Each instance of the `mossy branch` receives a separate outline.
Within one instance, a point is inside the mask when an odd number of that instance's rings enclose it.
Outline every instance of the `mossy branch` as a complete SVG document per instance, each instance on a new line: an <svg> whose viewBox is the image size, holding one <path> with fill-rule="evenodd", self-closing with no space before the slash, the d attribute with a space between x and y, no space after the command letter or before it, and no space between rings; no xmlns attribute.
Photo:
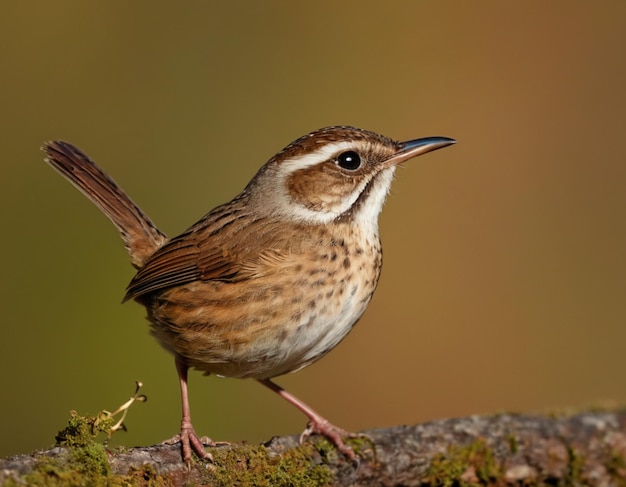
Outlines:
<svg viewBox="0 0 626 487"><path fill-rule="evenodd" d="M349 462L324 440L318 439L300 446L296 437L279 437L259 446L235 444L210 449L214 457L214 464L195 462L189 470L182 464L178 445L160 445L142 448L107 450L94 448L58 447L50 450L0 460L0 480L3 485L65 485L70 482L85 485L269 485L351 485L382 486L561 485L626 486L626 411L608 412L589 411L573 415L551 416L498 415L489 417L474 417L436 421L425 424L367 431L375 446L375 454L370 443L361 439L352 444L362 458L358 465ZM96 471L88 471L91 464Z"/></svg>

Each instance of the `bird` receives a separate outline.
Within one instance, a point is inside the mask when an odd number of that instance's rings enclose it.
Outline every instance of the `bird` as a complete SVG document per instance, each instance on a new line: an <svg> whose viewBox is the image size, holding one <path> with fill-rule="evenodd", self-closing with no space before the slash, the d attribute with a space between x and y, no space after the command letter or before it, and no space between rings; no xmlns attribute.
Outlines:
<svg viewBox="0 0 626 487"><path fill-rule="evenodd" d="M169 238L96 163L77 147L62 140L44 142L45 161L80 190L110 219L120 234L136 272L126 290L124 301L133 300L146 307L152 335L174 356L181 394L182 412L180 434L175 437L180 442L183 462L190 463L194 452L200 459L213 460L203 441L193 429L188 396L188 372L190 368L223 377L255 379L299 409L309 419L300 441L315 433L326 437L351 461L358 457L345 440L351 434L330 422L305 403L275 383L272 378L300 370L323 357L347 336L368 306L378 282L382 265L382 250L377 221L398 165L412 158L456 143L449 137L427 137L400 142L371 131L348 126L334 126L318 129L293 141L264 164L240 193L229 202L216 207L177 237Z"/></svg>

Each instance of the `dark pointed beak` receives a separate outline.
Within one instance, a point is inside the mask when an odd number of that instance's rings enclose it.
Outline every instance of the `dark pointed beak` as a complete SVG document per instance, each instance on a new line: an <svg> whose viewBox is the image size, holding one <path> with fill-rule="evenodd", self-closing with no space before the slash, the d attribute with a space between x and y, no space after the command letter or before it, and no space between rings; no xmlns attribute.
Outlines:
<svg viewBox="0 0 626 487"><path fill-rule="evenodd" d="M385 166L390 167L388 166L396 165L414 157L446 147L456 143L456 140L450 138L435 136L411 140L399 143L399 148L398 152L385 161Z"/></svg>

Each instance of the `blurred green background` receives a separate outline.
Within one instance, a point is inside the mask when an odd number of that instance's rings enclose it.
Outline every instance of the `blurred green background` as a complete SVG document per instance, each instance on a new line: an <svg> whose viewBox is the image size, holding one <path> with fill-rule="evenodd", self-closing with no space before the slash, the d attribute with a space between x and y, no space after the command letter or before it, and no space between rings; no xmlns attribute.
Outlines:
<svg viewBox="0 0 626 487"><path fill-rule="evenodd" d="M371 307L349 338L317 365L276 381L346 429L355 430L455 416L506 411L529 412L625 401L626 339L626 57L626 2L555 1L253 2L42 1L6 3L0 21L0 135L2 151L0 184L1 330L0 456L50 446L73 408L84 414L115 408L131 395L135 379L143 380L149 401L132 409L126 422L130 432L116 436L112 444L149 445L176 434L180 418L179 392L173 361L149 335L141 306L119 303L133 272L114 227L81 195L43 163L39 148L43 140L63 138L81 147L105 168L166 233L176 235L216 205L234 197L268 158L298 136L328 124L351 124L403 139L439 134L459 139L457 146L411 161L398 174L380 221L386 265ZM218 440L264 441L274 435L299 433L305 424L304 416L253 381L225 380L191 373L191 403L195 429Z"/></svg>

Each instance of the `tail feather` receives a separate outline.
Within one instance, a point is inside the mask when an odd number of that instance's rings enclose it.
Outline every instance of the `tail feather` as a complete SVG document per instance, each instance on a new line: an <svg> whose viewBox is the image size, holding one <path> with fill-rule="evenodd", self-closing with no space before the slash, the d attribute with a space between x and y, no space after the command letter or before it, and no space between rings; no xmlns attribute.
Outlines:
<svg viewBox="0 0 626 487"><path fill-rule="evenodd" d="M81 150L69 143L61 141L45 142L42 148L46 156L46 162L66 178L96 205L113 223L120 233L130 257L131 262L136 268L140 268L151 255L166 242L167 238L113 180L86 155Z"/></svg>

